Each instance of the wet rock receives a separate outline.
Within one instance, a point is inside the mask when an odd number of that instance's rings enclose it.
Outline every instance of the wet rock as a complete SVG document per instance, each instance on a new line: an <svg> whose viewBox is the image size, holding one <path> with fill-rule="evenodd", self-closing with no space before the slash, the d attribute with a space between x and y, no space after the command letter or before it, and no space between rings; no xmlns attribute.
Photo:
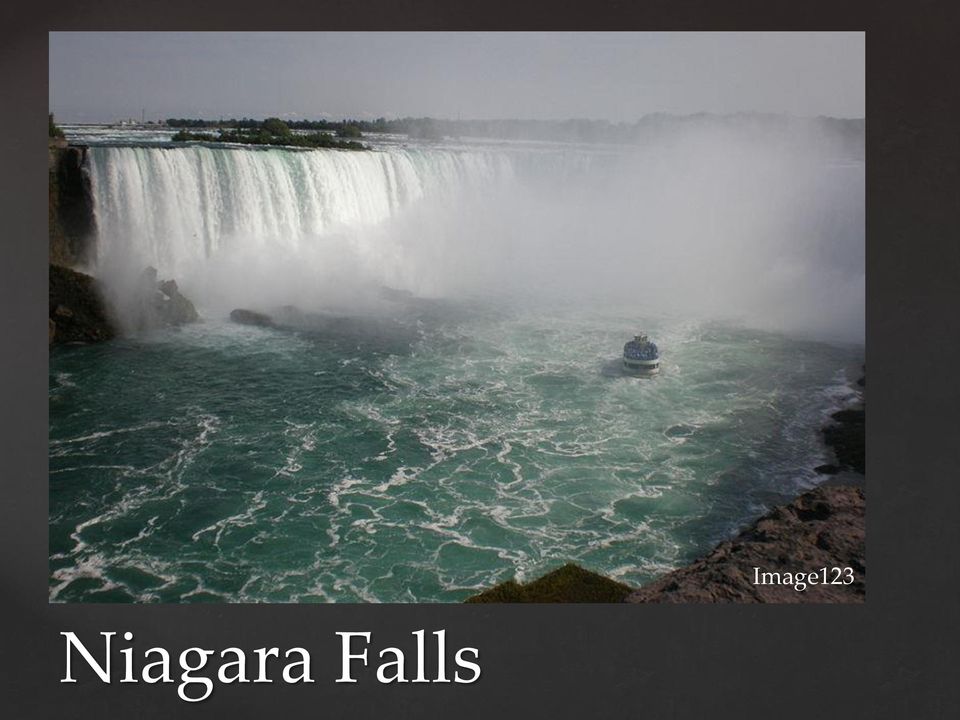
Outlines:
<svg viewBox="0 0 960 720"><path fill-rule="evenodd" d="M49 268L49 315L48 332L50 344L74 342L96 342L110 339L116 335L116 326L103 298L102 288L96 279L88 275L62 266L51 264Z"/></svg>
<svg viewBox="0 0 960 720"><path fill-rule="evenodd" d="M306 311L292 305L285 305L280 307L271 308L269 314L248 309L239 308L230 312L231 320L240 324L268 327L287 332L294 332L319 341L337 343L365 352L407 353L419 337L416 327L399 321L370 315L356 314L351 315Z"/></svg>
<svg viewBox="0 0 960 720"><path fill-rule="evenodd" d="M415 299L414 295L411 291L403 289L398 289L387 286L381 286L379 290L380 297L389 301L402 302Z"/></svg>
<svg viewBox="0 0 960 720"><path fill-rule="evenodd" d="M274 323L271 317L265 314L245 309L238 308L231 311L230 318L233 322L240 324L267 327L273 327Z"/></svg>
<svg viewBox="0 0 960 720"><path fill-rule="evenodd" d="M631 587L570 563L529 583L521 584L512 580L508 581L467 599L467 603L620 603L630 593Z"/></svg>
<svg viewBox="0 0 960 720"><path fill-rule="evenodd" d="M49 256L51 262L62 266L75 267L90 261L94 255L92 239L95 224L93 215L89 176L86 170L86 148L82 146L68 146L61 138L50 141L49 150L48 210Z"/></svg>
<svg viewBox="0 0 960 720"><path fill-rule="evenodd" d="M844 486L823 486L803 494L787 505L776 508L731 540L720 543L710 554L633 592L626 598L626 602L647 603L733 602L744 603L765 602L788 603L821 602L856 603L865 600L865 493L861 487ZM807 583L805 589L797 590L794 583L774 584L756 584L758 573L774 573L784 580L787 574L812 573L827 567L828 577L832 577L833 568L852 568L854 580L851 584Z"/></svg>
<svg viewBox="0 0 960 720"><path fill-rule="evenodd" d="M861 408L851 408L834 413L831 417L834 422L822 429L825 443L832 448L836 456L836 464L841 470L848 469L865 475L865 410Z"/></svg>
<svg viewBox="0 0 960 720"><path fill-rule="evenodd" d="M863 401L864 391L861 390L858 404L831 414L831 423L821 429L825 444L833 450L835 457L834 463L816 468L817 472L824 474L833 474L851 471L865 476L865 405ZM857 380L857 385L865 390L865 375ZM865 373L865 364L862 368Z"/></svg>
<svg viewBox="0 0 960 720"><path fill-rule="evenodd" d="M197 321L199 316L192 302L183 295L179 290L175 280L167 280L159 283L158 294L155 307L162 323L169 325L180 325Z"/></svg>
<svg viewBox="0 0 960 720"><path fill-rule="evenodd" d="M148 266L141 274L138 281L138 291L140 299L140 311L137 320L138 329L147 329L159 326L177 326L198 321L199 316L192 302L180 292L175 280L159 280L157 269Z"/></svg>
<svg viewBox="0 0 960 720"><path fill-rule="evenodd" d="M147 266L141 273L139 281L142 287L146 287L153 290L158 284L158 273L157 269L151 266Z"/></svg>

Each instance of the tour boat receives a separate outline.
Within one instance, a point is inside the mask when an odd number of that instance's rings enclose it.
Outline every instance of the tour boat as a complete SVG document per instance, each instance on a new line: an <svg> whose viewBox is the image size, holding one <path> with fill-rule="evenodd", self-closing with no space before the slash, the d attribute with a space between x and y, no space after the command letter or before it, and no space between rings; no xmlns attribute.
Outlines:
<svg viewBox="0 0 960 720"><path fill-rule="evenodd" d="M625 344L623 354L623 363L626 370L639 373L652 374L659 372L660 359L658 348L646 335L641 333Z"/></svg>

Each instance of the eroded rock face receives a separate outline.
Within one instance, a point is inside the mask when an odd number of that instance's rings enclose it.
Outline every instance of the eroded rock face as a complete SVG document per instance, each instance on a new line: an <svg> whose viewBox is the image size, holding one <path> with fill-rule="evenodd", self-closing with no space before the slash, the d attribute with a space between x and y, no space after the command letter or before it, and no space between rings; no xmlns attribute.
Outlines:
<svg viewBox="0 0 960 720"><path fill-rule="evenodd" d="M199 316L192 302L180 293L176 281L172 280L161 281L158 286L158 293L155 299L155 308L160 319L165 325L179 325L197 321Z"/></svg>
<svg viewBox="0 0 960 720"><path fill-rule="evenodd" d="M140 305L137 323L140 329L162 326L177 326L197 321L199 316L192 302L180 292L175 280L158 280L156 268L148 267L141 273L138 283L138 293Z"/></svg>
<svg viewBox="0 0 960 720"><path fill-rule="evenodd" d="M822 429L825 443L833 449L837 460L837 466L839 470L852 470L861 474L865 474L865 412L863 408L848 408L832 414L833 423Z"/></svg>
<svg viewBox="0 0 960 720"><path fill-rule="evenodd" d="M86 160L86 148L82 146L67 146L66 142L60 139L49 142L49 213L48 224L50 260L58 265L75 267L91 260L93 255L92 239L95 223L90 196L89 178L85 170Z"/></svg>
<svg viewBox="0 0 960 720"><path fill-rule="evenodd" d="M825 444L833 450L836 459L835 463L821 465L816 468L817 473L833 475L845 471L852 471L865 476L865 407L861 393L861 401L856 405L831 414L831 423L821 429ZM865 374L857 382L858 386L865 389Z"/></svg>
<svg viewBox="0 0 960 720"><path fill-rule="evenodd" d="M116 327L105 303L99 282L93 277L65 267L51 264L49 268L49 344L73 342L95 342L110 339L116 335Z"/></svg>
<svg viewBox="0 0 960 720"><path fill-rule="evenodd" d="M411 347L418 337L415 327L396 320L361 314L336 314L329 312L316 312L306 311L291 305L271 308L269 314L248 309L238 308L231 311L230 318L235 323L272 328L283 331L301 333L307 336L348 344L354 348L361 348L365 351L399 353L409 352Z"/></svg>
<svg viewBox="0 0 960 720"><path fill-rule="evenodd" d="M265 327L273 327L274 323L271 317L265 314L245 309L233 309L230 314L230 319L238 324L251 325Z"/></svg>
<svg viewBox="0 0 960 720"><path fill-rule="evenodd" d="M688 603L759 602L792 603L819 602L850 603L864 602L865 596L865 496L863 488L841 485L819 487L800 496L790 503L776 508L733 539L720 544L707 556L631 593L625 601L641 603ZM832 579L836 574L831 568L840 568L840 578L853 577L851 584L827 584L808 581L804 590L796 590L794 582L779 584L757 584L756 580L764 573L776 574L778 581L786 580L786 574L817 572L827 567L827 577ZM852 573L842 570L849 567Z"/></svg>

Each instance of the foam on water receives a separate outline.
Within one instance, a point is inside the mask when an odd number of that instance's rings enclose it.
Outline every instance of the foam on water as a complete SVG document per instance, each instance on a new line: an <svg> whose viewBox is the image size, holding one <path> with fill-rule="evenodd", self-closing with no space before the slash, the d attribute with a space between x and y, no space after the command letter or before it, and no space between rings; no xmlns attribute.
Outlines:
<svg viewBox="0 0 960 720"><path fill-rule="evenodd" d="M51 599L174 601L455 601L507 577L529 578L569 560L635 584L702 552L763 509L807 486L823 451L818 432L827 412L850 396L844 373L859 351L726 327L648 319L645 325L663 349L663 373L653 380L609 375L603 371L633 327L629 318L595 313L461 313L455 308L420 322L418 339L408 354L360 355L314 336L209 323L202 332L168 332L144 342L133 352L120 346L58 348L51 357L51 391L60 398L51 408ZM75 386L62 387L67 372Z"/></svg>

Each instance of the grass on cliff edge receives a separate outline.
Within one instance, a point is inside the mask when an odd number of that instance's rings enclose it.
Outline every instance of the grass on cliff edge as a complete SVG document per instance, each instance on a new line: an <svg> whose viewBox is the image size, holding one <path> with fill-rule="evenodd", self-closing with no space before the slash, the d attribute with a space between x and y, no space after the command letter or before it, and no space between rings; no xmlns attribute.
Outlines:
<svg viewBox="0 0 960 720"><path fill-rule="evenodd" d="M584 569L574 564L570 563L535 580L525 584L520 584L513 580L502 583L469 598L464 602L471 603L621 603L634 588Z"/></svg>

